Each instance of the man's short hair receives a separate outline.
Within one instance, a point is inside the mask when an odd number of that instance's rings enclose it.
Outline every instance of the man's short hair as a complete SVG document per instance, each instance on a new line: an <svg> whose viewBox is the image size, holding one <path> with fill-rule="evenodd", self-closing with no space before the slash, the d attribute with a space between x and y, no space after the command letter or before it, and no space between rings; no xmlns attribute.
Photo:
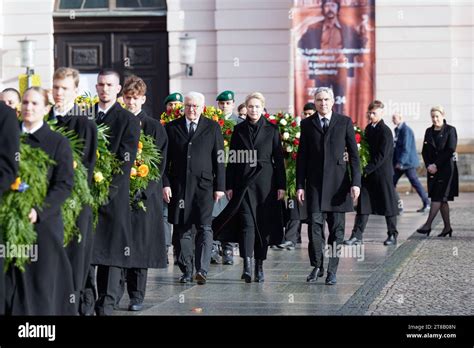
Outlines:
<svg viewBox="0 0 474 348"><path fill-rule="evenodd" d="M329 2L330 3L334 3L337 5L337 9L338 13L340 9L340 4L339 0L322 0L321 7L323 10L325 5L325 4Z"/></svg>
<svg viewBox="0 0 474 348"><path fill-rule="evenodd" d="M14 88L6 88L1 92L3 93L10 92L16 94L17 97L20 102L21 100L21 96L19 92L19 91Z"/></svg>
<svg viewBox="0 0 474 348"><path fill-rule="evenodd" d="M316 111L316 107L314 103L310 102L308 103L306 103L303 108L303 111L312 110Z"/></svg>
<svg viewBox="0 0 474 348"><path fill-rule="evenodd" d="M185 95L185 99L188 98L190 98L198 100L200 104L199 106L204 106L205 102L205 98L203 94L198 92L192 91Z"/></svg>
<svg viewBox="0 0 474 348"><path fill-rule="evenodd" d="M315 90L314 95L314 99L320 93L325 92L329 94L332 100L333 99L334 101L334 94L333 90L329 87L319 87Z"/></svg>
<svg viewBox="0 0 474 348"><path fill-rule="evenodd" d="M79 86L80 78L80 74L78 70L72 68L66 67L61 67L57 69L56 69L53 75L53 81L57 79L58 79L62 80L67 78L68 77L72 77L76 88Z"/></svg>
<svg viewBox="0 0 474 348"><path fill-rule="evenodd" d="M146 95L147 89L146 83L139 77L135 75L128 76L125 80L123 88L123 93L124 95L130 93L133 95L137 95L142 96Z"/></svg>
<svg viewBox="0 0 474 348"><path fill-rule="evenodd" d="M108 69L103 69L99 71L98 76L98 77L102 76L115 75L120 82L120 75L117 71L113 69L110 69L106 68Z"/></svg>
<svg viewBox="0 0 474 348"><path fill-rule="evenodd" d="M371 110L378 109L382 109L384 108L384 104L379 100L374 100L369 104L368 108L369 112Z"/></svg>

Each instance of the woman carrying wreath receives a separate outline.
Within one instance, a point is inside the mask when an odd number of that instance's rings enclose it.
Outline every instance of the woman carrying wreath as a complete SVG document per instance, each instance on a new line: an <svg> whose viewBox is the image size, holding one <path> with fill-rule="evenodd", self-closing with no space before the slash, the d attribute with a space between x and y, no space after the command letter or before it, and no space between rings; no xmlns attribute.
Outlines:
<svg viewBox="0 0 474 348"><path fill-rule="evenodd" d="M43 120L44 116L49 113L49 105L47 92L39 87L31 87L24 92L21 108L22 121L21 126L21 132L27 135L26 143L31 146L42 150L56 163L48 169L47 175L49 183L46 197L41 207L32 207L28 217L31 223L35 225L37 253L37 259L32 259L23 273L15 266L10 267L7 273L6 296L6 314L17 315L74 315L76 307L75 303L73 282L72 271L66 252L63 246L64 232L61 207L70 194L73 186L73 165L72 152L67 138L51 130Z"/></svg>

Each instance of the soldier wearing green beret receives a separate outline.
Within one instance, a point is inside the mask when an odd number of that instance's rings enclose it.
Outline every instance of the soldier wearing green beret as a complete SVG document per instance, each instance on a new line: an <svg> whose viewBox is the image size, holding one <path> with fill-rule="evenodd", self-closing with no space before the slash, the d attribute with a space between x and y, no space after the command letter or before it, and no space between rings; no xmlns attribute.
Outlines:
<svg viewBox="0 0 474 348"><path fill-rule="evenodd" d="M171 111L173 107L177 104L183 104L184 100L182 93L176 92L169 95L165 98L164 103L166 107L166 112Z"/></svg>
<svg viewBox="0 0 474 348"><path fill-rule="evenodd" d="M235 93L229 90L225 90L218 95L216 99L218 103L218 108L223 111L225 118L233 121L237 124L243 122L243 119L239 118L239 115L238 115L233 112L235 105L234 94Z"/></svg>

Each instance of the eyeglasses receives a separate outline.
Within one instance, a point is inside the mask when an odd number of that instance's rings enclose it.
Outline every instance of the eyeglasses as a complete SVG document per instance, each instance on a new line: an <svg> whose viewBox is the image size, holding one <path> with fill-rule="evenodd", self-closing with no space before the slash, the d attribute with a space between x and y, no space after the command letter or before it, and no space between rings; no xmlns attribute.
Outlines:
<svg viewBox="0 0 474 348"><path fill-rule="evenodd" d="M196 109L200 107L200 105L195 105L185 104L185 108L190 109Z"/></svg>

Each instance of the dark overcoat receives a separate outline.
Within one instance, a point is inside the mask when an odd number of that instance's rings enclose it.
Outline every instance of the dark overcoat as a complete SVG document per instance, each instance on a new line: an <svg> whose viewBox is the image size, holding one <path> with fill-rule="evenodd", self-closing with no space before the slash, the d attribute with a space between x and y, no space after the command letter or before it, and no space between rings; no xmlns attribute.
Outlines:
<svg viewBox="0 0 474 348"><path fill-rule="evenodd" d="M10 185L15 181L18 170L17 154L19 153L19 131L17 118L13 109L7 106L4 102L0 102L0 205L1 203L2 195L10 189ZM0 304L4 304L5 300L5 281L3 269L4 258L0 256ZM2 231L0 226L0 244L3 244L3 237L4 231ZM0 316L4 314L4 306L0 305Z"/></svg>
<svg viewBox="0 0 474 348"><path fill-rule="evenodd" d="M428 193L430 198L435 201L440 201L453 200L459 193L459 183L457 161L455 154L457 143L457 135L456 128L448 124L444 120L444 124L438 136L438 143L435 139L433 126L427 129L425 133L422 150L422 154L426 168L431 164L436 164L438 171L434 174L427 173Z"/></svg>
<svg viewBox="0 0 474 348"><path fill-rule="evenodd" d="M140 125L137 117L123 108L119 103L115 103L107 113L102 123L106 124L109 128L109 149L121 162L121 173L114 176L109 189L109 203L99 208L99 217L94 239L92 264L127 268L129 264L129 258L131 254L131 217L129 193L130 189L130 172L137 153L140 134Z"/></svg>
<svg viewBox="0 0 474 348"><path fill-rule="evenodd" d="M7 276L7 301L12 315L74 315L76 311L75 299L70 296L74 294L73 276L71 267L63 245L64 237L64 229L61 211L61 207L72 191L73 183L73 165L72 152L67 138L51 130L45 122L42 127L33 134L29 134L26 143L33 147L42 149L56 164L48 170L47 177L49 182L47 194L42 207L34 207L38 214L38 219L35 225L35 230L37 234L37 260L26 265L26 270L22 273L15 267L10 267Z"/></svg>
<svg viewBox="0 0 474 348"><path fill-rule="evenodd" d="M219 124L201 115L193 137L189 141L185 116L168 123L165 128L167 132L169 142L166 168L163 183L164 187L171 187L172 195L168 208L168 221L172 224L184 224L211 225L214 202L213 191L225 191L225 164L223 160L224 148L222 133Z"/></svg>
<svg viewBox="0 0 474 348"><path fill-rule="evenodd" d="M393 182L393 166L392 162L393 156L393 137L390 129L381 119L374 128L370 123L365 130L365 134L369 147L370 160L364 170L364 174L362 180L362 186L357 208L357 212L361 214L373 214L387 216L394 216L398 214L397 199Z"/></svg>
<svg viewBox="0 0 474 348"><path fill-rule="evenodd" d="M247 195L251 207L256 229L256 238L260 238L270 244L277 244L281 242L283 235L283 207L282 202L277 200L277 189L286 190L286 178L280 134L277 126L272 124L262 116L258 122L262 122L254 142L250 134L248 119L235 126L230 145L229 160L226 171L226 182L227 190L233 190L233 196L226 207L213 222L214 237L223 241L239 242L242 233L238 214L240 206ZM253 153L255 157L238 157L239 153L244 154ZM250 159L254 158L255 162Z"/></svg>
<svg viewBox="0 0 474 348"><path fill-rule="evenodd" d="M318 113L304 119L301 123L301 136L298 150L296 171L297 189L305 189L305 197L307 201L308 217L311 213L324 212L353 212L353 204L350 192L351 185L361 187L361 179L358 150L352 121L349 117L333 112L326 135L321 126ZM348 158L344 157L348 154Z"/></svg>
<svg viewBox="0 0 474 348"><path fill-rule="evenodd" d="M66 247L66 251L70 261L73 270L75 290L80 292L85 286L88 272L91 261L93 244L93 216L91 206L85 206L78 217L76 224L81 234L80 242L76 237ZM57 120L57 126L73 131L81 141L83 148L82 163L87 170L87 177L89 185L91 186L96 159L97 143L97 128L96 123L83 112L77 104L63 116L55 117L52 109L49 115L49 120Z"/></svg>
<svg viewBox="0 0 474 348"><path fill-rule="evenodd" d="M132 209L132 213L131 217L132 223L130 267L137 268L163 268L167 267L167 255L163 216L162 178L156 181L151 181L148 186L142 194L142 198L146 209L146 211L140 208L136 209ZM137 115L144 134L153 137L156 147L160 151L162 158L159 167L161 176L165 167L168 142L168 138L165 129L158 120L150 117L143 111Z"/></svg>

